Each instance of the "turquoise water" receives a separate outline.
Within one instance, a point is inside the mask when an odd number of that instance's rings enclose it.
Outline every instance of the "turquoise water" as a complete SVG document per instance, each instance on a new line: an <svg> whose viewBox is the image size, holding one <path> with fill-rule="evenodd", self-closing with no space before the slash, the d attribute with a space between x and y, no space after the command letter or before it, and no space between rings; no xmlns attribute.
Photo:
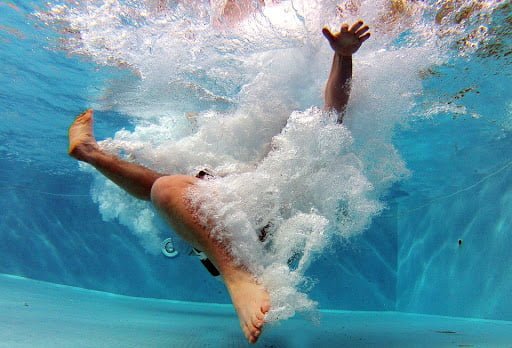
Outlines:
<svg viewBox="0 0 512 348"><path fill-rule="evenodd" d="M297 282L283 285L296 291L288 310L314 315L314 301L322 309L393 311L506 320L512 320L510 253L511 166L511 86L510 3L504 1L482 2L488 5L457 25L457 14L448 15L441 24L434 24L439 5L426 1L398 25L381 21L386 2L361 2L360 10L343 12L347 20L363 17L373 29L373 37L356 56L354 86L345 127L325 134L314 107L323 105L321 93L330 62L330 53L318 31L324 24L337 24L331 1L287 2L268 7L233 30L212 28L210 5L199 2L195 11L177 6L165 15L154 14L151 2L85 2L77 4L0 1L0 92L2 121L0 125L0 229L1 273L126 295L188 301L229 303L221 283L209 277L197 260L187 256L188 248L145 206L138 205L108 185L100 177L66 157L67 128L76 114L89 107L97 109L95 129L98 139L112 138L102 145L158 170L190 172L205 165L222 174L232 174L234 194L257 197L253 203L267 202L256 193L269 182L274 189L272 196L296 204L285 214L279 235L284 245L306 245L311 254L304 253ZM326 203L340 198L349 214L341 223L299 240L294 220L315 226L337 219ZM274 159L253 171L254 164L264 156L267 145L288 121L289 130L280 140L289 144L289 152L274 153ZM180 256L169 260L159 253L159 242L171 234ZM311 182L311 187L300 186L298 181L257 181L283 174L294 168L299 180ZM286 264L290 251L284 247L274 250L277 265ZM274 274L268 264L266 278L272 287L288 274ZM300 111L304 123L293 123L292 111ZM244 191L245 178L238 173L251 173L249 191ZM318 169L326 167L338 174L325 178ZM323 149L322 156L310 149ZM293 150L300 155L289 159ZM301 302L304 293L310 302Z"/></svg>
<svg viewBox="0 0 512 348"><path fill-rule="evenodd" d="M249 347L240 334L236 317L232 306L224 305L129 297L57 285L2 275L0 279L1 306L4 314L0 319L1 345L7 347L25 347L35 345L39 347L136 347L142 346L159 347ZM257 346L266 347L310 347L314 346L359 347L459 347L463 346L484 347L510 347L510 321L483 320L393 312L321 310L321 325L313 325L309 320L298 317L267 327Z"/></svg>

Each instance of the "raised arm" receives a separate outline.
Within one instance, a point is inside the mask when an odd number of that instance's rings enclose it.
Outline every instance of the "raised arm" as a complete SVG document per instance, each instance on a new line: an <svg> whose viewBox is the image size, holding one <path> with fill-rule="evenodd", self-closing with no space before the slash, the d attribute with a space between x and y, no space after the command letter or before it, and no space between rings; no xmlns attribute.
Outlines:
<svg viewBox="0 0 512 348"><path fill-rule="evenodd" d="M334 51L334 55L330 74L326 85L325 94L325 108L329 110L336 110L340 115L337 122L341 123L346 106L348 102L351 88L352 68L352 55L359 49L363 42L370 37L370 33L366 32L370 29L362 21L358 21L349 28L349 24L343 24L339 33L333 33L326 27L323 28L322 32L329 42L330 46Z"/></svg>

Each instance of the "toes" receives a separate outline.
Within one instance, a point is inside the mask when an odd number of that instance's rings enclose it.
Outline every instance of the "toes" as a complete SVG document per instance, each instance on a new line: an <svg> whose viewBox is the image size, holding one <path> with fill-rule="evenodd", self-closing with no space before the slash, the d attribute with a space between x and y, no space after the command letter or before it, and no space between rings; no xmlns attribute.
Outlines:
<svg viewBox="0 0 512 348"><path fill-rule="evenodd" d="M257 312L256 314L256 318L261 321L263 321L265 317L265 314L262 312Z"/></svg>
<svg viewBox="0 0 512 348"><path fill-rule="evenodd" d="M261 335L261 330L255 327L253 327L250 331L250 333L251 337L255 337L255 338L259 337L260 333Z"/></svg>
<svg viewBox="0 0 512 348"><path fill-rule="evenodd" d="M261 312L264 314L266 314L270 309L270 302L268 301L264 301L260 308Z"/></svg>
<svg viewBox="0 0 512 348"><path fill-rule="evenodd" d="M263 318L254 317L252 320L252 324L255 328L260 329L262 328L260 327L262 327L264 323Z"/></svg>
<svg viewBox="0 0 512 348"><path fill-rule="evenodd" d="M246 323L243 328L243 332L249 343L255 343L258 339L261 333L261 330L257 329L258 328L252 327L250 330L249 327Z"/></svg>
<svg viewBox="0 0 512 348"><path fill-rule="evenodd" d="M246 338L250 341L251 341L251 336L252 336L250 331L247 325L245 323L242 327L242 330Z"/></svg>
<svg viewBox="0 0 512 348"><path fill-rule="evenodd" d="M261 330L254 328L253 328L250 333L250 337L249 335L248 339L250 343L255 343L258 339L261 333Z"/></svg>
<svg viewBox="0 0 512 348"><path fill-rule="evenodd" d="M263 326L264 322L263 318L259 319L256 315L252 316L253 317L247 316L248 320L242 325L243 332L247 339L250 343L255 343L258 339L261 334L261 329Z"/></svg>

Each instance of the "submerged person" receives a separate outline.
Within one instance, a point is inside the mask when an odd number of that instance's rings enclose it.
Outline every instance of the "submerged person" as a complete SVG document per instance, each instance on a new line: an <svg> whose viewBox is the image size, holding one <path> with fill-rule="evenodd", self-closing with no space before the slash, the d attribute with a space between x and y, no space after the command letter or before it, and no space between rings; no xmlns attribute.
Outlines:
<svg viewBox="0 0 512 348"><path fill-rule="evenodd" d="M134 197L151 202L174 230L194 248L203 251L221 274L239 318L240 324L245 336L250 343L254 343L258 340L265 322L265 316L271 306L269 293L256 277L245 267L236 262L229 253L227 245L216 238L212 232L216 227L212 221L202 222L198 207L191 205L189 193L201 178L187 175L164 175L137 164L125 161L102 150L97 143L93 134L93 111L89 109L77 117L69 130L69 154L76 159L90 164L109 179ZM340 124L349 98L352 70L352 56L370 36L369 29L361 20L349 27L348 23L342 25L340 31L334 33L326 27L322 31L334 52L332 65L325 91L325 108L329 111L338 112Z"/></svg>
<svg viewBox="0 0 512 348"><path fill-rule="evenodd" d="M221 27L224 25L232 26L241 21L259 8L263 7L269 3L274 3L279 0L255 0L257 1L249 0L210 0L209 2L212 10L212 23L216 26ZM164 12L167 10L169 4L169 0L157 0L156 7L157 11ZM191 2L191 0L178 0L177 3L187 4Z"/></svg>

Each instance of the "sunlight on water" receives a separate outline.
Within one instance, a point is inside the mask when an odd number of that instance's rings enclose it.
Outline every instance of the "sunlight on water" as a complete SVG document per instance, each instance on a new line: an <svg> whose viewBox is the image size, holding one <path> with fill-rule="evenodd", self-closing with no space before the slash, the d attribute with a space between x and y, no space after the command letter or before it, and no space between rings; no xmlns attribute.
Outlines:
<svg viewBox="0 0 512 348"><path fill-rule="evenodd" d="M162 7L155 1L109 1L59 2L37 16L62 32L64 48L72 53L87 56L99 64L117 66L131 70L135 78L112 82L104 88L104 96L92 104L98 110L114 109L131 117L135 125L134 131L121 130L101 144L104 149L164 173L184 173L192 175L207 167L217 178L202 182L191 196L205 218L217 222L216 237L232 240L232 253L260 277L271 293L273 306L269 318L283 319L314 308L316 304L305 294L312 282L305 275L309 264L335 238L348 238L360 233L384 207L380 199L390 186L409 174L392 141L393 131L396 125L412 117L431 117L444 108L457 106L435 104L420 114L412 113L422 89L422 79L432 74L431 67L441 64L455 54L466 55L476 52L488 37L487 23L493 10L502 2L458 2L457 8L449 2L347 1L338 6L336 1L265 1L265 5L256 1L251 5L254 11L238 23L222 16L223 1L169 2ZM341 21L353 21L362 17L371 27L372 37L355 56L353 90L344 125L336 125L334 116L322 111L322 90L329 71L332 54L320 31L323 25L338 26ZM149 252L158 253L160 240L169 232L160 230L155 213L147 204L136 201L97 174L92 194L105 219L117 219L136 233ZM265 227L271 238L260 244L257 234Z"/></svg>

